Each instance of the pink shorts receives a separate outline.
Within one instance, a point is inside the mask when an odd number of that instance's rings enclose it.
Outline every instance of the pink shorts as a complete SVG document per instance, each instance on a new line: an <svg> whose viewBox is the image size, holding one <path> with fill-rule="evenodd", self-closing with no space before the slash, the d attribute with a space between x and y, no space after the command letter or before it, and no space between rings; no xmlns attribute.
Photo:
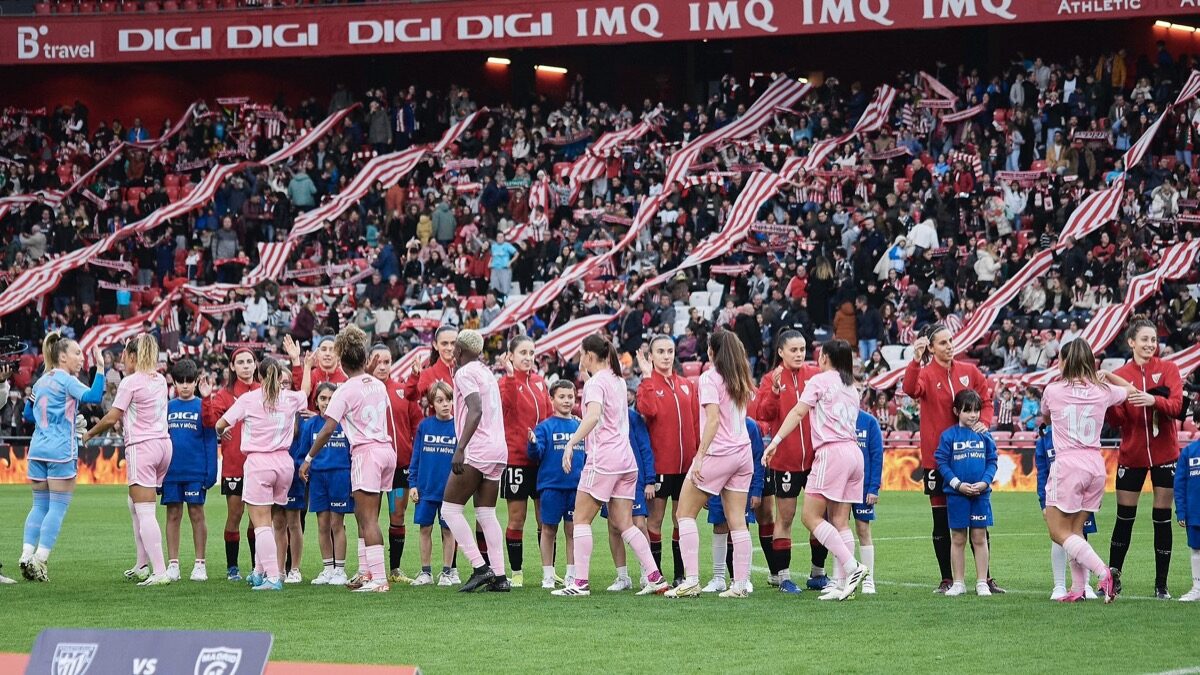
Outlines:
<svg viewBox="0 0 1200 675"><path fill-rule="evenodd" d="M272 452L254 452L246 453L242 498L245 503L256 506L269 506L273 505L284 506L288 503L288 495L295 473L295 465L293 459L287 450L277 450Z"/></svg>
<svg viewBox="0 0 1200 675"><path fill-rule="evenodd" d="M484 462L480 462L467 458L465 464L477 469L482 473L485 480L492 481L499 481L507 465L503 462L499 463Z"/></svg>
<svg viewBox="0 0 1200 675"><path fill-rule="evenodd" d="M594 467L586 466L583 469L578 489L588 494L601 503L607 504L611 499L617 499L634 500L636 491L638 474L637 470L619 474L607 474L597 473Z"/></svg>
<svg viewBox="0 0 1200 675"><path fill-rule="evenodd" d="M1101 507L1106 481L1106 471L1103 459L1099 452L1071 452L1057 454L1049 473L1045 490L1047 507L1053 506L1063 513L1076 513L1080 511L1098 512Z"/></svg>
<svg viewBox="0 0 1200 675"><path fill-rule="evenodd" d="M862 502L864 491L864 458L861 450L856 442L843 442L821 447L818 451L807 484L806 491L832 502L857 504Z"/></svg>
<svg viewBox="0 0 1200 675"><path fill-rule="evenodd" d="M388 445L374 444L368 446L351 449L351 490L369 493L383 493L392 489L397 459L394 448Z"/></svg>
<svg viewBox="0 0 1200 675"><path fill-rule="evenodd" d="M753 475L753 460L748 448L747 452L730 455L706 456L701 463L701 475L699 479L695 476L695 462L687 475L697 488L710 495L719 495L723 489L739 492L748 492Z"/></svg>
<svg viewBox="0 0 1200 675"><path fill-rule="evenodd" d="M171 461L173 450L169 439L153 439L132 444L126 447L127 485L136 485L149 488L161 488Z"/></svg>

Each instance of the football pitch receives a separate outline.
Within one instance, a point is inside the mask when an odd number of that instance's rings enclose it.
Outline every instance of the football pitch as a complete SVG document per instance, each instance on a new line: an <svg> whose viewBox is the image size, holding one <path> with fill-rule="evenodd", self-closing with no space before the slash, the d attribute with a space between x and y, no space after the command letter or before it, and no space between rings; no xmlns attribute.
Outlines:
<svg viewBox="0 0 1200 675"><path fill-rule="evenodd" d="M305 581L277 593L251 593L245 584L224 581L224 500L217 495L208 505L210 582L189 582L193 546L185 517L181 555L184 580L166 587L141 589L120 575L133 561L134 549L123 487L83 486L78 490L50 564L51 583L0 586L5 651L29 651L38 632L47 627L269 631L275 635L273 659L343 663L413 664L430 673L491 672L947 672L954 671L1151 673L1165 671L1199 672L1200 605L1154 600L1149 495L1144 495L1126 568L1124 595L1111 607L1096 601L1064 606L1050 601L1049 541L1032 493L995 493L992 572L1009 593L1003 596L946 598L932 593L937 574L929 537L928 499L915 492L883 494L875 527L878 594L842 603L819 602L814 591L789 597L767 587L764 561L755 535L754 595L742 601L710 597L677 600L603 592L614 575L602 523L597 523L591 598L554 598L540 588L540 565L531 522L525 547L526 587L507 594L462 595L446 587L394 587L390 594L353 594L343 589L308 585L322 565L315 542L315 519L310 518L303 565ZM0 550L7 575L19 578L16 562L30 497L27 486L0 486ZM1182 530L1176 529L1170 589L1177 597L1190 587L1189 557ZM1105 559L1116 500L1109 494L1093 542ZM792 568L797 580L808 574L806 534L797 522ZM411 518L404 562L410 576L417 568L417 539ZM701 571L706 582L711 572L707 527L702 526ZM353 556L353 518L347 520ZM249 563L243 546L243 570Z"/></svg>

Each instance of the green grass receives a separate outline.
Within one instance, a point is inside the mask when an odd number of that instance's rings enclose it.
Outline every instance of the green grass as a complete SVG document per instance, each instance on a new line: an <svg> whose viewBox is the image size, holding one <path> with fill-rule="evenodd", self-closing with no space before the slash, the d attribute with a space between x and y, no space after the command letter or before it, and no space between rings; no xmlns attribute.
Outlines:
<svg viewBox="0 0 1200 675"><path fill-rule="evenodd" d="M50 565L52 583L0 587L0 606L4 614L4 651L29 651L37 634L45 627L247 630L274 632L274 659L352 663L416 664L429 673L582 671L627 672L775 672L981 671L1154 672L1200 665L1195 639L1200 606L1151 600L1153 564L1147 495L1125 570L1126 594L1112 607L1096 602L1065 606L1050 602L1048 541L1033 494L997 493L993 498L998 526L993 529L993 573L1010 591L1007 596L945 598L931 593L936 574L928 533L930 524L926 498L916 493L885 493L875 527L879 594L845 603L818 602L815 592L792 598L767 589L761 554L755 538L755 595L741 602L710 597L681 601L599 592L586 599L552 598L540 588L536 546L530 525L524 558L532 586L507 594L460 595L445 587L393 588L392 594L363 596L306 583L320 566L312 527L305 549L305 584L277 593L252 595L245 585L217 579L202 584L185 581L164 588L138 589L120 577L134 556L129 521L122 488L85 486L78 491ZM30 497L27 487L0 486L0 535L10 576L17 575L15 558ZM209 561L214 575L223 570L223 499L209 500ZM1178 595L1189 588L1188 551L1178 528L1170 587ZM601 590L614 576L603 530L597 529L592 579ZM1109 494L1094 543L1105 558L1115 501ZM808 569L807 544L798 544L792 563L798 577ZM184 521L183 575L190 573L191 534ZM410 534L404 562L411 575L416 566L417 544ZM707 535L702 546L702 570L709 570ZM797 523L796 541L806 539Z"/></svg>

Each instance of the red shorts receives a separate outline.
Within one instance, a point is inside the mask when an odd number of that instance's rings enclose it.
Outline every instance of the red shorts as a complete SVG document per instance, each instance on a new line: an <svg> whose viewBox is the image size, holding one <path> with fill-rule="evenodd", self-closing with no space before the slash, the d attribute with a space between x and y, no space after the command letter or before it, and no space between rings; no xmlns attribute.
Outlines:
<svg viewBox="0 0 1200 675"><path fill-rule="evenodd" d="M351 448L351 490L371 493L383 493L392 489L397 459L395 451L390 445L376 444L357 448Z"/></svg>
<svg viewBox="0 0 1200 675"><path fill-rule="evenodd" d="M172 458L173 451L170 439L153 439L132 444L126 447L127 485L136 485L149 488L161 488Z"/></svg>
<svg viewBox="0 0 1200 675"><path fill-rule="evenodd" d="M1081 511L1098 512L1101 507L1106 481L1106 471L1103 459L1099 452L1071 452L1057 455L1049 473L1045 490L1047 507L1053 506L1063 513L1076 513Z"/></svg>
<svg viewBox="0 0 1200 675"><path fill-rule="evenodd" d="M294 460L286 449L266 453L256 452L247 453L244 469L242 498L245 503L256 506L269 506L273 505L284 506L288 503L288 495L295 473Z"/></svg>
<svg viewBox="0 0 1200 675"><path fill-rule="evenodd" d="M833 502L857 504L862 502L864 491L864 460L862 452L857 443L848 441L824 446L818 450L806 488L807 492Z"/></svg>
<svg viewBox="0 0 1200 675"><path fill-rule="evenodd" d="M601 503L607 503L612 499L623 499L633 501L636 493L638 473L636 470L620 474L605 474L597 473L594 467L586 466L583 469L578 489L588 494Z"/></svg>
<svg viewBox="0 0 1200 675"><path fill-rule="evenodd" d="M480 462L467 458L465 464L477 469L482 473L485 480L492 481L499 481L507 465L506 463L500 463Z"/></svg>
<svg viewBox="0 0 1200 675"><path fill-rule="evenodd" d="M706 456L701 463L701 475L697 478L695 470L695 460L687 475L698 489L710 495L719 495L723 489L739 492L748 492L753 475L753 459L750 452L731 455Z"/></svg>

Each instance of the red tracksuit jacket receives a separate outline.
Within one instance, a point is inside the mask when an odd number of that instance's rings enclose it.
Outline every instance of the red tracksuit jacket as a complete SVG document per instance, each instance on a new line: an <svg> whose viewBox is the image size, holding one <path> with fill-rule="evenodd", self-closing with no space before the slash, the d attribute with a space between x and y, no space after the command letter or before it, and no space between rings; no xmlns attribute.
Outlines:
<svg viewBox="0 0 1200 675"><path fill-rule="evenodd" d="M903 380L903 392L920 402L920 436L922 468L935 469L937 465L934 456L943 432L959 422L953 412L953 399L960 390L971 389L979 393L983 400L980 418L985 425L991 426L994 414L991 388L986 378L976 366L952 360L949 370L934 360L923 366L917 360L909 361Z"/></svg>
<svg viewBox="0 0 1200 675"><path fill-rule="evenodd" d="M1146 468L1177 461L1179 454L1177 417L1183 404L1181 378L1177 365L1153 356L1144 367L1139 367L1133 359L1113 372L1143 391L1165 386L1170 392L1166 397L1156 395L1154 407L1139 407L1126 402L1108 409L1105 422L1121 430L1119 465L1133 468Z"/></svg>
<svg viewBox="0 0 1200 675"><path fill-rule="evenodd" d="M231 440L220 442L221 462L221 478L241 478L244 474L245 455L241 450L241 441L243 422L239 422L231 427ZM259 388L261 384L254 382L248 385L235 378L232 386L216 390L210 397L212 410L218 419L226 413L239 396Z"/></svg>
<svg viewBox="0 0 1200 675"><path fill-rule="evenodd" d="M640 382L636 397L636 408L646 421L649 432L656 474L665 475L683 474L688 471L697 451L700 437L698 395L695 385L681 376L666 377L655 372Z"/></svg>
<svg viewBox="0 0 1200 675"><path fill-rule="evenodd" d="M516 371L511 375L507 375L499 380L499 388L505 428L505 437L508 450L508 465L525 467L534 465L528 455L530 433L539 423L551 415L550 402L545 382L541 375L532 372L526 373Z"/></svg>
<svg viewBox="0 0 1200 675"><path fill-rule="evenodd" d="M767 425L769 435L773 437L788 414L796 405L808 379L820 372L815 364L805 363L797 370L781 367L767 372L761 381L750 410L750 417ZM769 466L772 470L783 472L802 472L811 470L814 459L814 450L811 438L811 415L806 415L801 422L799 433L794 432L781 440L778 449ZM775 371L781 368L780 391L777 395L774 391Z"/></svg>

